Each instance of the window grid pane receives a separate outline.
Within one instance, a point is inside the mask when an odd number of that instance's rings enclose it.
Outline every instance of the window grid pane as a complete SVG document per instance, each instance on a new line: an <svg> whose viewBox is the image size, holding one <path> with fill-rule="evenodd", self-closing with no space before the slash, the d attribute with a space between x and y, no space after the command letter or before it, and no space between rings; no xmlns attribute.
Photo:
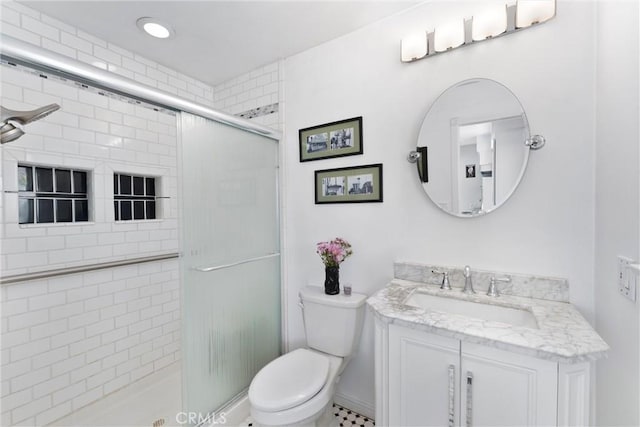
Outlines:
<svg viewBox="0 0 640 427"><path fill-rule="evenodd" d="M37 199L37 207L36 214L38 223L51 223L55 222L54 211L54 203L53 199Z"/></svg>
<svg viewBox="0 0 640 427"><path fill-rule="evenodd" d="M18 191L26 191L30 192L33 191L33 168L26 166L18 166Z"/></svg>
<svg viewBox="0 0 640 427"><path fill-rule="evenodd" d="M22 165L18 164L19 224L50 223L88 221L88 204L87 181L88 171L77 171L66 168L59 169L52 167Z"/></svg>
<svg viewBox="0 0 640 427"><path fill-rule="evenodd" d="M72 200L68 199L56 199L56 222L73 222L73 215Z"/></svg>
<svg viewBox="0 0 640 427"><path fill-rule="evenodd" d="M81 171L73 171L73 185L74 187L73 192L77 194L87 194L87 172Z"/></svg>
<svg viewBox="0 0 640 427"><path fill-rule="evenodd" d="M145 220L156 219L156 197L155 182L156 178L118 173L114 173L114 221Z"/></svg>
<svg viewBox="0 0 640 427"><path fill-rule="evenodd" d="M75 222L83 222L88 221L88 202L86 199L74 200L75 214Z"/></svg>
<svg viewBox="0 0 640 427"><path fill-rule="evenodd" d="M41 192L53 192L53 168L46 168L36 167L36 191Z"/></svg>
<svg viewBox="0 0 640 427"><path fill-rule="evenodd" d="M132 177L129 175L120 175L120 186L119 186L121 195L130 195L132 194L131 189L131 185Z"/></svg>
<svg viewBox="0 0 640 427"><path fill-rule="evenodd" d="M34 199L30 198L19 198L19 224L30 224L34 223Z"/></svg>
<svg viewBox="0 0 640 427"><path fill-rule="evenodd" d="M72 192L71 187L71 170L65 170L55 169L55 189L56 193L65 193L69 194Z"/></svg>

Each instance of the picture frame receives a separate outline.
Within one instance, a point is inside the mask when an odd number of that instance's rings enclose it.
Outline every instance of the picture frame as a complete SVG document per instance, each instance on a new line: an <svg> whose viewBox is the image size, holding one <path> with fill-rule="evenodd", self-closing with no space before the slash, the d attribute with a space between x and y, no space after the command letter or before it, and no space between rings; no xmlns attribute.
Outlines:
<svg viewBox="0 0 640 427"><path fill-rule="evenodd" d="M314 175L315 191L315 204L350 203L368 203L383 202L383 165L381 163L367 165L320 170L316 170Z"/></svg>
<svg viewBox="0 0 640 427"><path fill-rule="evenodd" d="M352 118L301 129L299 131L299 144L300 162L363 154L362 125L362 116Z"/></svg>
<svg viewBox="0 0 640 427"><path fill-rule="evenodd" d="M469 165L465 165L465 174L466 178L476 178L476 164L467 164Z"/></svg>

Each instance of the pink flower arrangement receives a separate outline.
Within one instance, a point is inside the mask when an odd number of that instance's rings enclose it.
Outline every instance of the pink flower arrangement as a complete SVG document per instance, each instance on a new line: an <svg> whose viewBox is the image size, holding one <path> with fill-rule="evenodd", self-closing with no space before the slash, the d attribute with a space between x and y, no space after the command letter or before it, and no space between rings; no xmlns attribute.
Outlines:
<svg viewBox="0 0 640 427"><path fill-rule="evenodd" d="M317 244L317 251L326 267L336 267L353 253L351 246L348 242L341 238L336 238L328 242L321 242Z"/></svg>

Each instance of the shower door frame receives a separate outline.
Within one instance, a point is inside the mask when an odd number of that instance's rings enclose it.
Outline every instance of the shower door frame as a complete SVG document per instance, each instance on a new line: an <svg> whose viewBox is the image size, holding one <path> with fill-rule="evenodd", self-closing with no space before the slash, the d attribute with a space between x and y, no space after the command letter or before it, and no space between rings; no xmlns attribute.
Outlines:
<svg viewBox="0 0 640 427"><path fill-rule="evenodd" d="M210 272L238 266L244 264L280 256L280 278L280 341L279 346L281 355L288 351L286 323L288 311L286 307L286 281L285 276L283 246L284 240L284 213L281 186L283 179L281 166L284 158L284 154L279 139L271 138L276 145L277 153L277 168L275 188L275 193L278 222L278 252L225 264L201 266L193 268L202 273ZM248 404L248 386L243 390L234 396L220 407L206 414L214 417L214 425L218 414L224 414L228 417L235 408ZM178 146L182 146L182 123L181 114L177 114L178 128ZM179 148L177 161L179 169L183 167L183 151ZM179 232L180 252L183 252L184 239L181 226ZM205 426L211 419L204 416L195 427ZM178 203L178 217L183 218L184 203ZM184 382L186 378L183 371L182 377L183 385L183 405L185 395ZM182 301L184 305L184 288L182 288ZM185 272L181 271L181 277L184 278ZM234 125L242 131L246 129ZM262 136L266 135L256 132L252 132ZM213 119L218 123L228 124ZM183 175L179 172L180 181ZM247 417L243 416L241 422ZM187 285L183 281L182 286ZM181 264L181 269L185 267ZM182 187L183 183L178 186Z"/></svg>

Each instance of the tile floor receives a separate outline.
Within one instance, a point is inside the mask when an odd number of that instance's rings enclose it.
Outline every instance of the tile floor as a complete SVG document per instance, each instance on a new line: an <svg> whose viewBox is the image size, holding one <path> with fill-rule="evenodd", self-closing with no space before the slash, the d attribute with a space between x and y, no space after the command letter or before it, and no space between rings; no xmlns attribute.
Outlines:
<svg viewBox="0 0 640 427"><path fill-rule="evenodd" d="M340 427L360 426L367 427L374 427L375 425L374 420L359 414L347 408L342 407L334 403L333 406L335 415L339 423Z"/></svg>
<svg viewBox="0 0 640 427"><path fill-rule="evenodd" d="M333 412L340 427L374 427L375 424L374 420L359 414L349 409L333 404ZM241 426L246 427L253 427L253 421L250 416Z"/></svg>

